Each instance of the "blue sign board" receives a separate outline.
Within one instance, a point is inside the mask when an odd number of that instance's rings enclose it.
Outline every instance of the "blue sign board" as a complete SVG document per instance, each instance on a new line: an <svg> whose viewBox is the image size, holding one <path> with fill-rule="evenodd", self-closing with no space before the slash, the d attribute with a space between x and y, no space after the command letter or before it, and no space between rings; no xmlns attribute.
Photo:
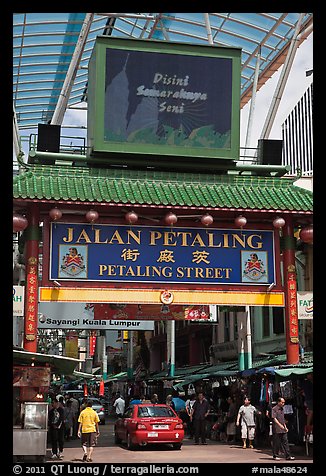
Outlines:
<svg viewBox="0 0 326 476"><path fill-rule="evenodd" d="M205 228L138 226L95 224L82 224L52 223L50 242L50 280L89 281L142 283L162 283L166 285L173 283L227 285L265 285L275 282L274 240L273 230L244 230Z"/></svg>

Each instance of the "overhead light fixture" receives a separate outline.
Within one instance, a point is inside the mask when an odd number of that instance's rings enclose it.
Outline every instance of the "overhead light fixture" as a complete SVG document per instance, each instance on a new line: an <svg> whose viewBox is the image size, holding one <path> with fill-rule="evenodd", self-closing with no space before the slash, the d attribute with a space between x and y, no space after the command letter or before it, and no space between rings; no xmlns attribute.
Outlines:
<svg viewBox="0 0 326 476"><path fill-rule="evenodd" d="M27 227L28 226L28 222L26 218L23 216L19 214L14 214L13 217L13 231L16 232L24 231Z"/></svg>
<svg viewBox="0 0 326 476"><path fill-rule="evenodd" d="M93 223L97 221L99 217L99 215L97 211L93 210L89 210L86 214L86 220L91 223Z"/></svg>
<svg viewBox="0 0 326 476"><path fill-rule="evenodd" d="M53 221L57 221L57 220L61 219L62 215L61 209L60 211L56 206L49 211L49 215L50 217Z"/></svg>
<svg viewBox="0 0 326 476"><path fill-rule="evenodd" d="M125 219L130 225L135 224L138 220L138 216L134 211L130 211L125 214Z"/></svg>
<svg viewBox="0 0 326 476"><path fill-rule="evenodd" d="M240 215L239 216L235 218L234 222L236 226L242 229L246 224L247 223L247 219L244 216Z"/></svg>
<svg viewBox="0 0 326 476"><path fill-rule="evenodd" d="M178 222L178 217L172 212L168 212L165 216L165 218L164 219L167 224L171 226Z"/></svg>
<svg viewBox="0 0 326 476"><path fill-rule="evenodd" d="M274 228L281 229L285 224L285 220L281 217L277 217L273 220L273 224Z"/></svg>
<svg viewBox="0 0 326 476"><path fill-rule="evenodd" d="M201 218L201 223L206 226L210 226L213 222L214 221L213 217L209 214L208 213L204 215Z"/></svg>

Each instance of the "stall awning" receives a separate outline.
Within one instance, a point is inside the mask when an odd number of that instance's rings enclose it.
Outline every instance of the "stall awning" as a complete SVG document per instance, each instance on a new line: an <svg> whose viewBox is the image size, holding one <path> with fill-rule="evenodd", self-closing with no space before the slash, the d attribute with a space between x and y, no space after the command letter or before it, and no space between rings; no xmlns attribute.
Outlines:
<svg viewBox="0 0 326 476"><path fill-rule="evenodd" d="M275 369L275 375L281 379L286 379L290 377L299 377L313 372L313 368L312 366L310 367L295 367L283 369Z"/></svg>
<svg viewBox="0 0 326 476"><path fill-rule="evenodd" d="M34 365L45 364L50 365L53 373L64 375L72 375L76 367L82 360L57 355L53 355L37 353L34 353L24 350L13 349L13 361L14 365L26 365L34 363Z"/></svg>
<svg viewBox="0 0 326 476"><path fill-rule="evenodd" d="M106 383L117 380L124 379L127 377L127 372L119 372L119 373L108 376L108 378L104 380L104 383Z"/></svg>
<svg viewBox="0 0 326 476"><path fill-rule="evenodd" d="M182 390L185 386L200 380L209 380L213 378L218 378L229 377L238 375L238 371L234 370L218 370L220 371L200 373L186 377L180 382L176 383L174 386L175 389Z"/></svg>

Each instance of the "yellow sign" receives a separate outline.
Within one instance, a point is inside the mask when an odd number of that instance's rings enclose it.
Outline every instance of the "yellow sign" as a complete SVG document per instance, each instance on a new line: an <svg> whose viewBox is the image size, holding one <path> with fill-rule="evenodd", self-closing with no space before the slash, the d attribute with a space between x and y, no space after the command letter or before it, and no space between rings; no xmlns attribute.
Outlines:
<svg viewBox="0 0 326 476"><path fill-rule="evenodd" d="M161 303L161 296L162 290L132 289L83 288L67 287L59 287L61 288L43 287L40 288L39 301L44 302L106 303L153 304L157 304ZM173 290L173 305L227 305L242 306L246 305L253 306L262 306L285 307L284 292L270 292L268 293L260 292L220 291L210 291L202 290L194 292L193 290Z"/></svg>

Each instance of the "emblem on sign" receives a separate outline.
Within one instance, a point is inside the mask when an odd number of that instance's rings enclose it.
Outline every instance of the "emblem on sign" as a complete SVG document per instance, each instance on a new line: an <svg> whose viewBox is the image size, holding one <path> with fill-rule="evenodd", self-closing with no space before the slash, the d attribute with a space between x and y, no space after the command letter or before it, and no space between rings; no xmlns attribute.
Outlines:
<svg viewBox="0 0 326 476"><path fill-rule="evenodd" d="M66 275L74 277L85 271L84 257L78 250L76 247L69 247L68 251L62 258L62 263L60 267L60 271Z"/></svg>
<svg viewBox="0 0 326 476"><path fill-rule="evenodd" d="M249 279L247 280L257 281L262 280L262 278L266 277L266 272L265 265L263 261L258 255L257 253L250 253L248 258L244 265L243 276L243 277Z"/></svg>
<svg viewBox="0 0 326 476"><path fill-rule="evenodd" d="M172 292L166 290L162 292L160 298L162 303L165 304L171 304L173 302L174 298L174 296Z"/></svg>

